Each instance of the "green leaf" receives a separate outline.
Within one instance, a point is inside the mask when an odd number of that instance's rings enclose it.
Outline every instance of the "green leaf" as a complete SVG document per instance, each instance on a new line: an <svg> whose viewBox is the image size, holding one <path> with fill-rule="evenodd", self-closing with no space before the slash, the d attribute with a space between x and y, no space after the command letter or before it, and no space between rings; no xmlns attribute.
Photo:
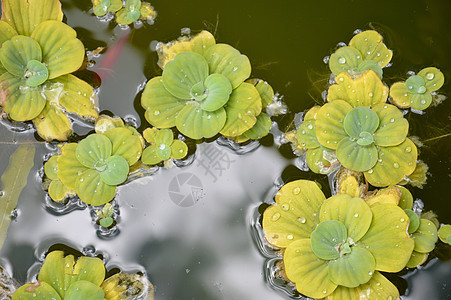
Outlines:
<svg viewBox="0 0 451 300"><path fill-rule="evenodd" d="M71 285L76 281L87 281L97 286L101 285L105 278L105 268L103 262L100 258L94 257L88 257L82 256L77 260L73 269L71 280Z"/></svg>
<svg viewBox="0 0 451 300"><path fill-rule="evenodd" d="M148 122L153 126L160 128L170 128L176 125L176 119L179 113L185 106L186 102L175 97L166 90L160 77L155 77L147 83L142 95L141 104L146 110L145 117Z"/></svg>
<svg viewBox="0 0 451 300"><path fill-rule="evenodd" d="M343 248L344 252L349 254L350 249L348 244L345 242L347 241L347 231L345 226L343 223L336 220L328 220L320 223L312 233L311 236L311 247L316 256L324 260L333 260L337 259L343 255L340 251L342 247L342 245L346 243L347 248Z"/></svg>
<svg viewBox="0 0 451 300"><path fill-rule="evenodd" d="M406 108L410 107L410 98L411 94L409 90L407 89L406 84L405 82L395 82L390 88L390 97L393 104L400 108Z"/></svg>
<svg viewBox="0 0 451 300"><path fill-rule="evenodd" d="M171 151L172 151L170 146L166 144L160 144L156 149L156 151L159 157L163 160L168 160L171 156Z"/></svg>
<svg viewBox="0 0 451 300"><path fill-rule="evenodd" d="M232 87L229 80L224 76L220 74L211 74L206 78L204 83L206 91L206 98L201 101L201 109L208 111L214 111L224 106L227 102L232 92Z"/></svg>
<svg viewBox="0 0 451 300"><path fill-rule="evenodd" d="M414 245L414 241L407 235L408 221L408 217L402 209L392 204L379 204L371 207L373 215L372 221L369 229L363 238L357 244L359 247L368 249L374 257L376 262L375 269L380 271L389 272L398 272L403 269L410 258Z"/></svg>
<svg viewBox="0 0 451 300"><path fill-rule="evenodd" d="M83 43L76 38L76 31L69 26L59 21L44 21L38 25L31 35L31 37L37 41L41 47L42 51L42 61L46 66L49 72L49 79L53 79L62 75L74 72L80 68L83 62L85 54L85 49Z"/></svg>
<svg viewBox="0 0 451 300"><path fill-rule="evenodd" d="M65 300L104 300L104 291L98 286L88 281L81 280L74 283L70 286L66 292Z"/></svg>
<svg viewBox="0 0 451 300"><path fill-rule="evenodd" d="M349 46L353 47L359 50L362 54L363 60L372 60L378 63L381 67L385 67L390 61L393 55L392 51L388 49L382 41L383 39L381 35L377 32L373 30L368 30L360 33L354 36L350 41Z"/></svg>
<svg viewBox="0 0 451 300"><path fill-rule="evenodd" d="M451 244L451 225L447 225L449 224L445 225L444 225L439 229L438 234L441 241L448 244Z"/></svg>
<svg viewBox="0 0 451 300"><path fill-rule="evenodd" d="M330 220L336 220L344 224L347 232L347 237L351 238L353 243L356 243L365 235L369 228L372 220L372 213L370 207L360 198L353 198L349 195L345 194L338 194L327 199L320 208L320 221L323 222Z"/></svg>
<svg viewBox="0 0 451 300"><path fill-rule="evenodd" d="M49 195L53 201L62 201L69 195L74 193L70 190L58 179L59 180L52 180L50 184L48 189Z"/></svg>
<svg viewBox="0 0 451 300"><path fill-rule="evenodd" d="M92 134L80 141L76 150L76 156L79 161L85 166L89 168L96 168L96 164L100 162L104 162L107 158L111 156L112 152L112 144L110 140L105 135L97 134Z"/></svg>
<svg viewBox="0 0 451 300"><path fill-rule="evenodd" d="M44 168L45 175L50 179L53 180L59 180L58 176L57 175L57 161L59 157L59 155L54 155L45 163Z"/></svg>
<svg viewBox="0 0 451 300"><path fill-rule="evenodd" d="M118 127L125 127L125 125L123 121L120 117L110 117L106 115L101 115L96 119L95 126L95 131L96 133L100 133L102 134L111 129Z"/></svg>
<svg viewBox="0 0 451 300"><path fill-rule="evenodd" d="M140 11L128 11L124 8L123 8L116 13L116 22L121 25L128 25L138 20L140 16Z"/></svg>
<svg viewBox="0 0 451 300"><path fill-rule="evenodd" d="M166 63L174 59L175 55L179 53L186 52L195 52L203 55L207 49L216 43L214 36L209 32L204 30L192 37L183 36L174 41L162 45L162 46L158 52L159 59L158 64L162 70L166 64Z"/></svg>
<svg viewBox="0 0 451 300"><path fill-rule="evenodd" d="M356 171L361 172L366 171L373 167L376 163L378 158L378 154L377 147L372 143L368 145L361 145L357 142L361 139L354 141L350 138L343 138L338 144L336 155L337 153L337 158L344 167Z"/></svg>
<svg viewBox="0 0 451 300"><path fill-rule="evenodd" d="M422 69L418 74L418 76L422 77L424 79L425 85L427 92L431 92L435 91L439 89L443 86L444 82L444 76L442 72L436 68L434 67L429 67Z"/></svg>
<svg viewBox="0 0 451 300"><path fill-rule="evenodd" d="M240 52L231 46L226 44L215 44L208 48L204 54L204 56L208 62L210 74L217 73L221 74L228 78L231 84L233 89L235 89L246 79L250 76L251 72L251 66L248 58L244 55L240 54Z"/></svg>
<svg viewBox="0 0 451 300"><path fill-rule="evenodd" d="M371 279L366 283L359 286L355 288L349 288L342 286L338 286L336 290L329 296L330 299L337 300L362 299L399 299L399 294L398 289L387 279L379 272L375 271Z"/></svg>
<svg viewBox="0 0 451 300"><path fill-rule="evenodd" d="M27 179L31 169L34 165L35 147L33 143L27 143L19 146L9 158L9 163L1 177L1 190L3 191L0 197L0 249L2 248L7 232L7 230L11 221L11 213L15 208L20 195L23 189L27 184Z"/></svg>
<svg viewBox="0 0 451 300"><path fill-rule="evenodd" d="M10 73L15 76L19 77L23 77L26 73L27 65L30 60L35 60L39 62L42 60L42 55L41 48L37 42L31 38L26 36L18 35L13 37L9 40L5 41L0 49L0 61L4 68Z"/></svg>
<svg viewBox="0 0 451 300"><path fill-rule="evenodd" d="M220 131L220 133L227 137L236 137L253 127L257 120L257 116L261 113L262 106L260 96L256 88L252 85L248 83L242 83L239 87L233 90L229 100L225 106L227 117L226 121L223 127Z"/></svg>
<svg viewBox="0 0 451 300"><path fill-rule="evenodd" d="M346 72L350 74L356 74L360 73L358 67L362 61L362 54L356 49L352 47L346 46L338 49L330 56L329 63L329 67L332 72L336 75L340 74L342 72Z"/></svg>
<svg viewBox="0 0 451 300"><path fill-rule="evenodd" d="M154 128L146 128L143 132L143 136L146 141L151 144L156 144L156 135L159 131L157 128L153 127Z"/></svg>
<svg viewBox="0 0 451 300"><path fill-rule="evenodd" d="M309 167L311 171L316 173L319 174L327 174L329 170L328 168L331 164L331 162L324 158L324 151L329 151L324 148L325 147L320 146L320 147L312 149L308 149L306 155L306 160Z"/></svg>
<svg viewBox="0 0 451 300"><path fill-rule="evenodd" d="M411 107L417 110L423 110L429 107L432 102L432 95L429 93L426 93L422 94L410 94L410 103Z"/></svg>
<svg viewBox="0 0 451 300"><path fill-rule="evenodd" d="M9 40L14 36L18 35L14 28L6 22L4 21L0 21L0 45L2 45L5 41Z"/></svg>
<svg viewBox="0 0 451 300"><path fill-rule="evenodd" d="M155 140L158 145L163 144L170 145L172 144L174 140L172 131L168 129L163 129L161 130L160 130L156 133Z"/></svg>
<svg viewBox="0 0 451 300"><path fill-rule="evenodd" d="M415 170L417 158L417 149L414 143L410 139L406 138L404 142L396 146L390 147L377 147L378 151L378 160L375 166L364 173L365 177L371 185L380 187L397 184L399 182L407 175L411 174Z"/></svg>
<svg viewBox="0 0 451 300"><path fill-rule="evenodd" d="M53 20L62 21L63 17L63 13L61 9L61 4L59 0L6 0L2 2L2 20L8 22L19 34L29 36L41 22L48 20Z"/></svg>
<svg viewBox="0 0 451 300"><path fill-rule="evenodd" d="M158 149L157 145L151 145L144 149L141 160L145 164L151 165L155 165L161 162L163 159L158 155L157 150Z"/></svg>
<svg viewBox="0 0 451 300"><path fill-rule="evenodd" d="M109 185L118 185L124 182L127 178L129 171L129 165L127 161L122 156L114 155L106 159L105 164L106 168L102 171L101 170L100 176L103 182Z"/></svg>
<svg viewBox="0 0 451 300"><path fill-rule="evenodd" d="M88 117L96 119L98 116L98 108L95 102L95 97L93 87L86 82L73 75L70 74L59 77L48 82L48 84L44 87L47 98L60 104L69 113L74 113L82 117Z"/></svg>
<svg viewBox="0 0 451 300"><path fill-rule="evenodd" d="M266 240L271 244L277 247L285 248L295 240L309 238L313 231L320 222L318 214L321 206L325 199L324 195L316 183L311 181L303 180L297 180L284 185L276 195L275 200L276 204L272 205L265 210L263 214L263 228Z"/></svg>
<svg viewBox="0 0 451 300"><path fill-rule="evenodd" d="M101 226L107 228L111 226L113 224L114 220L114 219L110 217L105 217L107 218L101 218L99 222Z"/></svg>
<svg viewBox="0 0 451 300"><path fill-rule="evenodd" d="M358 69L359 73L362 73L367 70L371 70L373 71L382 79L383 74L382 67L376 62L372 60L367 60L363 61L359 64Z"/></svg>
<svg viewBox="0 0 451 300"><path fill-rule="evenodd" d="M260 97L262 101L262 107L264 108L270 104L273 101L274 97L274 91L272 87L265 81L260 79L249 79L245 81L255 86L260 95Z"/></svg>
<svg viewBox="0 0 451 300"><path fill-rule="evenodd" d="M99 172L95 170L89 169L80 174L78 178L76 185L76 191L80 199L87 204L94 206L102 205L112 200L116 193L116 186L106 185L108 184L104 183Z"/></svg>
<svg viewBox="0 0 451 300"><path fill-rule="evenodd" d="M38 276L38 280L49 283L58 294L63 298L64 298L66 290L69 287L72 275L74 265L75 261L73 256L71 255L64 257L64 253L61 251L51 251L47 256L42 266Z"/></svg>
<svg viewBox="0 0 451 300"><path fill-rule="evenodd" d="M378 75L372 70L367 70L360 75L360 77L355 77L343 72L336 76L335 81L338 83L329 87L327 100L330 102L337 100L343 100L355 107L362 106L371 107L377 104L386 102L388 95L388 88L382 82Z"/></svg>
<svg viewBox="0 0 451 300"><path fill-rule="evenodd" d="M73 132L72 128L72 124L68 117L65 113L63 109L53 102L47 101L43 110L33 121L38 133L44 140L49 141L55 140L62 141L66 141Z"/></svg>
<svg viewBox="0 0 451 300"><path fill-rule="evenodd" d="M328 264L323 260L319 259L312 251L310 239L300 239L290 244L284 253L284 264L287 277L296 284L296 289L302 294L308 297L319 299L327 296L333 292L338 286L330 280Z"/></svg>
<svg viewBox="0 0 451 300"><path fill-rule="evenodd" d="M183 134L193 139L209 138L215 136L223 128L226 121L226 112L224 108L221 108L213 112L209 112L202 110L197 102L189 102L184 107L177 115L176 122L177 129Z"/></svg>
<svg viewBox="0 0 451 300"><path fill-rule="evenodd" d="M98 16L102 16L106 15L111 4L111 0L94 0L92 1L94 6L93 9L95 15Z"/></svg>
<svg viewBox="0 0 451 300"><path fill-rule="evenodd" d="M188 151L188 146L182 141L178 140L174 140L172 144L171 145L171 158L176 159L181 159L185 157L187 155Z"/></svg>
<svg viewBox="0 0 451 300"><path fill-rule="evenodd" d="M53 289L51 285L43 281L37 281L39 282L29 283L25 284L15 291L12 297L12 300L49 300L47 299L61 300L61 298L57 292Z"/></svg>
<svg viewBox="0 0 451 300"><path fill-rule="evenodd" d="M344 129L343 122L348 112L352 110L352 106L346 102L341 100L337 100L330 103L325 104L319 109L317 113L316 130L316 136L320 144L328 148L333 150L337 149L338 143L343 139L348 137L348 136Z"/></svg>
<svg viewBox="0 0 451 300"><path fill-rule="evenodd" d="M329 266L329 277L331 281L338 285L353 288L365 283L370 280L375 270L375 260L371 252L366 249L355 246L350 253L338 258L338 259L330 261Z"/></svg>
<svg viewBox="0 0 451 300"><path fill-rule="evenodd" d="M401 192L401 198L400 198L398 206L405 210L408 209L412 209L413 203L413 197L409 190L406 188L402 186L396 186Z"/></svg>
<svg viewBox="0 0 451 300"><path fill-rule="evenodd" d="M188 100L193 98L191 91L194 85L205 80L209 74L207 62L203 56L197 53L191 52L184 52L186 53L181 53L175 56L174 60L167 63L164 70L163 69L162 80L164 86L172 95L180 99Z"/></svg>
<svg viewBox="0 0 451 300"><path fill-rule="evenodd" d="M408 233L411 234L418 230L420 224L420 220L418 216L415 212L410 209L404 209L405 212L409 218L410 222L409 221Z"/></svg>
<svg viewBox="0 0 451 300"><path fill-rule="evenodd" d="M374 135L374 139L377 146L394 146L398 145L403 142L406 138L408 132L409 124L407 120L403 118L403 114L399 109L392 105L388 104L378 104L371 109L376 112L380 122L379 126L377 130Z"/></svg>
<svg viewBox="0 0 451 300"><path fill-rule="evenodd" d="M26 84L31 87L35 87L40 85L44 83L48 78L49 75L48 70L45 65L44 65L40 62L36 60L29 60L26 67L25 78L27 78L26 80Z"/></svg>
<svg viewBox="0 0 451 300"><path fill-rule="evenodd" d="M253 127L243 133L244 136L249 139L257 140L267 135L269 132L271 128L272 124L271 118L266 114L265 113L261 113L261 114L257 116L257 120Z"/></svg>
<svg viewBox="0 0 451 300"><path fill-rule="evenodd" d="M425 262L428 256L428 254L426 253L421 253L414 251L413 250L411 257L406 265L406 267L411 268L415 268Z"/></svg>
<svg viewBox="0 0 451 300"><path fill-rule="evenodd" d="M58 172L58 176L64 185L71 189L75 190L78 178L82 173L88 169L88 168L81 164L78 160L76 156L76 149L79 145L75 143L69 143L64 145L61 149L61 155L58 159L57 164Z"/></svg>
<svg viewBox="0 0 451 300"><path fill-rule="evenodd" d="M357 143L360 145L368 145L371 143L359 143L359 141L362 137L361 133L365 132L371 134L375 132L379 125L379 120L378 116L375 112L370 109L366 107L358 107L351 110L346 116L343 123L343 126L347 134L352 138L357 139ZM372 143L372 138L370 134L371 141Z"/></svg>
<svg viewBox="0 0 451 300"><path fill-rule="evenodd" d="M7 93L7 96L4 105L5 110L13 120L20 121L25 121L34 119L42 112L46 104L46 100L42 95L42 87L31 87L27 86L24 80L7 73L3 73L0 77L1 86L3 91Z"/></svg>
<svg viewBox="0 0 451 300"><path fill-rule="evenodd" d="M407 90L413 94L424 94L427 90L425 86L425 81L422 76L414 75L412 76L411 76L406 80L406 84Z"/></svg>
<svg viewBox="0 0 451 300"><path fill-rule="evenodd" d="M111 142L112 146L112 150L111 155L119 155L123 157L127 161L130 166L134 164L138 161L141 156L142 152L142 145L139 136L133 134L132 130L124 127L116 127L118 128L113 128L105 132L104 135L108 137Z"/></svg>
<svg viewBox="0 0 451 300"><path fill-rule="evenodd" d="M316 127L315 120L307 120L302 123L298 129L296 136L297 140L301 146L307 148L307 149L311 149L319 147L320 145L316 137Z"/></svg>
<svg viewBox="0 0 451 300"><path fill-rule="evenodd" d="M411 235L415 241L415 245L414 250L421 253L426 253L430 252L435 248L435 244L438 239L438 235L436 226L430 220L424 219L420 219L419 228Z"/></svg>

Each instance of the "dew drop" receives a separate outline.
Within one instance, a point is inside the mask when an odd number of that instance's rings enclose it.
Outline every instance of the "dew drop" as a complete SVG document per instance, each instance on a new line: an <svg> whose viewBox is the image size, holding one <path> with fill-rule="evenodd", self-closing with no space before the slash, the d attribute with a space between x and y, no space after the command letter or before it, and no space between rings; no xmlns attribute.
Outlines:
<svg viewBox="0 0 451 300"><path fill-rule="evenodd" d="M160 114L160 111L159 110L155 110L154 113L155 117L156 116Z"/></svg>
<svg viewBox="0 0 451 300"><path fill-rule="evenodd" d="M435 75L433 73L429 72L430 73L427 73L425 77L426 77L427 80L431 80L434 79Z"/></svg>
<svg viewBox="0 0 451 300"><path fill-rule="evenodd" d="M357 218L359 215L358 213L355 213L354 216L355 217Z"/></svg>
<svg viewBox="0 0 451 300"><path fill-rule="evenodd" d="M369 95L369 97L373 97L373 93L371 92L367 95Z"/></svg>
<svg viewBox="0 0 451 300"><path fill-rule="evenodd" d="M397 169L398 167L399 169L399 164L395 162L393 165L393 167Z"/></svg>
<svg viewBox="0 0 451 300"><path fill-rule="evenodd" d="M293 193L294 195L298 195L300 193L300 189L301 188L297 187L293 189Z"/></svg>
<svg viewBox="0 0 451 300"><path fill-rule="evenodd" d="M327 292L328 291L324 289L322 292L324 293L322 294L326 294Z"/></svg>
<svg viewBox="0 0 451 300"><path fill-rule="evenodd" d="M288 203L284 203L283 205L282 203L282 210L287 211L289 210L290 206Z"/></svg>
<svg viewBox="0 0 451 300"><path fill-rule="evenodd" d="M393 118L391 118L390 121L392 123L396 120Z"/></svg>
<svg viewBox="0 0 451 300"><path fill-rule="evenodd" d="M426 100L421 100L420 103L424 105L425 103L426 105Z"/></svg>
<svg viewBox="0 0 451 300"><path fill-rule="evenodd" d="M367 171L369 172L367 173L372 174L374 172L373 169L371 169Z"/></svg>
<svg viewBox="0 0 451 300"><path fill-rule="evenodd" d="M289 234L288 236L287 234L287 239L292 240L294 238L293 235Z"/></svg>
<svg viewBox="0 0 451 300"><path fill-rule="evenodd" d="M306 219L304 217L300 217L297 219L300 223L305 224L306 223Z"/></svg>
<svg viewBox="0 0 451 300"><path fill-rule="evenodd" d="M400 222L404 222L405 220L406 219L402 218L401 217Z"/></svg>
<svg viewBox="0 0 451 300"><path fill-rule="evenodd" d="M410 153L412 150L413 149L409 146L405 148L405 152Z"/></svg>
<svg viewBox="0 0 451 300"><path fill-rule="evenodd" d="M277 221L280 217L281 216L280 213L275 213L272 217L272 221Z"/></svg>
<svg viewBox="0 0 451 300"><path fill-rule="evenodd" d="M343 64L347 62L346 61L345 57L339 57L337 61L338 61L339 64Z"/></svg>
<svg viewBox="0 0 451 300"><path fill-rule="evenodd" d="M311 124L310 124L306 127L310 130L313 129L313 125Z"/></svg>

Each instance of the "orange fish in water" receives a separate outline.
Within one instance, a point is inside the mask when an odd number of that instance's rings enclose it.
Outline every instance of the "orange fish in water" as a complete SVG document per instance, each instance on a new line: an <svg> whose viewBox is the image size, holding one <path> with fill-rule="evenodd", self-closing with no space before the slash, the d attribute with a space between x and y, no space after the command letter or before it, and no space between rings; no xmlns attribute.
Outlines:
<svg viewBox="0 0 451 300"><path fill-rule="evenodd" d="M113 72L113 68L116 62L121 54L126 43L130 35L130 31L120 37L118 41L111 46L107 48L107 50L103 58L93 70L99 75L102 81L105 81Z"/></svg>

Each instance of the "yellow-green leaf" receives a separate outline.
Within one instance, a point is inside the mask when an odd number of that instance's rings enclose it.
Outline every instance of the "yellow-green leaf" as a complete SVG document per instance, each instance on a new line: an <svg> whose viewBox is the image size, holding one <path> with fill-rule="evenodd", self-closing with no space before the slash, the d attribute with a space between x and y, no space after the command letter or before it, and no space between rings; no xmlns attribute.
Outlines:
<svg viewBox="0 0 451 300"><path fill-rule="evenodd" d="M389 50L383 42L383 37L376 31L372 30L368 30L360 33L354 36L349 42L349 46L353 47L357 49L361 52L363 60L372 60L378 63L381 67L385 67L389 63L391 59L393 54L391 50Z"/></svg>
<svg viewBox="0 0 451 300"><path fill-rule="evenodd" d="M348 112L352 110L352 106L346 102L341 100L337 100L335 101L324 105L317 111L316 130L316 136L320 144L328 148L333 150L337 149L338 143L343 139L348 137L343 125L344 120Z"/></svg>
<svg viewBox="0 0 451 300"><path fill-rule="evenodd" d="M62 141L66 141L73 132L72 128L72 124L68 117L62 109L55 104L47 101L45 106L40 115L33 119L33 122L36 128L38 133L44 140L49 141L55 140Z"/></svg>
<svg viewBox="0 0 451 300"><path fill-rule="evenodd" d="M412 236L415 241L415 246L414 250L421 253L427 253L433 250L438 239L437 229L434 223L429 220L425 219L420 219L420 224L418 228L412 235Z"/></svg>
<svg viewBox="0 0 451 300"><path fill-rule="evenodd" d="M373 255L376 261L376 270L388 272L398 272L404 268L410 258L414 245L414 241L408 236L407 231L409 221L408 217L402 209L397 206L390 204L381 204L370 207L373 214L372 222L369 229L363 238L359 241L357 245L370 251Z"/></svg>
<svg viewBox="0 0 451 300"><path fill-rule="evenodd" d="M390 97L393 104L400 108L406 108L410 107L410 92L407 88L405 82L395 82L390 88Z"/></svg>
<svg viewBox="0 0 451 300"><path fill-rule="evenodd" d="M12 27L8 23L4 21L0 21L0 46L6 41L10 39L17 34L16 30Z"/></svg>
<svg viewBox="0 0 451 300"><path fill-rule="evenodd" d="M297 290L302 294L312 298L317 298L317 299L325 297L332 293L337 287L329 278L329 271L327 262L318 258L312 251L310 239L300 239L290 244L284 254L284 264L287 277L296 284Z"/></svg>
<svg viewBox="0 0 451 300"><path fill-rule="evenodd" d="M451 244L451 225L443 225L439 230L438 232L440 240L445 243L450 244Z"/></svg>
<svg viewBox="0 0 451 300"><path fill-rule="evenodd" d="M338 83L329 87L327 100L330 102L337 100L344 100L354 107L363 106L369 107L377 104L386 102L388 95L388 88L382 82L378 75L373 70L367 70L360 75L359 77L355 78L347 73L345 72L340 73L334 80Z"/></svg>
<svg viewBox="0 0 451 300"><path fill-rule="evenodd" d="M10 24L19 34L29 36L41 22L48 20L53 20L62 21L63 17L63 13L61 9L61 4L59 0L2 0L2 20Z"/></svg>
<svg viewBox="0 0 451 300"><path fill-rule="evenodd" d="M78 145L77 143L70 143L65 145L61 149L62 153L57 162L58 174L59 179L63 182L64 185L71 189L75 190L77 181L79 176L88 168L82 165L78 160L76 156L76 149Z"/></svg>
<svg viewBox="0 0 451 300"><path fill-rule="evenodd" d="M421 253L414 250L406 266L406 267L411 268L415 268L425 262L428 256L428 253Z"/></svg>
<svg viewBox="0 0 451 300"><path fill-rule="evenodd" d="M26 185L28 176L29 173L34 164L35 147L33 143L21 144L10 157L8 166L1 177L1 188L2 192L0 196L0 250L6 237L8 227L11 220L11 213L15 208L21 192Z"/></svg>
<svg viewBox="0 0 451 300"><path fill-rule="evenodd" d="M83 43L76 38L76 31L69 26L61 22L51 20L53 21L45 21L39 24L32 34L31 37L37 41L41 47L43 57L42 61L48 69L49 73L49 79L53 79L62 75L71 73L79 69L83 62L85 54L85 49Z"/></svg>
<svg viewBox="0 0 451 300"><path fill-rule="evenodd" d="M273 245L277 247L286 247L295 240L302 238L308 238L319 223L319 209L326 198L315 182L303 180L297 180L284 185L276 195L275 200L276 203L266 209L263 215L263 229L265 233L265 238Z"/></svg>

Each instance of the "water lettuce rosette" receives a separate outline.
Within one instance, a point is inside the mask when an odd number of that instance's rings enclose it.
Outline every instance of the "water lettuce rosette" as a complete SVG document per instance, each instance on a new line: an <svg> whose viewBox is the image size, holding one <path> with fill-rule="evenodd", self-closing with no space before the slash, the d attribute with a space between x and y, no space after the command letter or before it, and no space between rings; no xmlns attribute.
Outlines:
<svg viewBox="0 0 451 300"><path fill-rule="evenodd" d="M216 44L212 36L203 32L189 41L177 42L163 54L163 60L159 62L164 66L163 74L150 80L147 84L142 96L141 103L146 110L145 117L150 124L158 128L170 128L175 126L181 133L193 139L210 138L219 133L227 137L234 138L240 136L254 126L262 110L262 100L256 87L252 84L244 81L248 78L251 72L251 67L248 58L230 45L224 44Z"/></svg>
<svg viewBox="0 0 451 300"><path fill-rule="evenodd" d="M0 53L0 87L6 95L2 104L6 113L15 121L25 121L32 120L41 136L47 140L65 140L72 132L72 125L66 113L74 113L84 117L96 118L98 114L93 99L93 88L85 82L70 74L80 68L84 60L85 50L81 41L77 39L75 30L61 22L63 15L60 2L56 0L49 0L41 1L33 0L27 1L23 0L13 1L7 0L2 2L2 19L0 23L1 32L0 39L1 46Z"/></svg>
<svg viewBox="0 0 451 300"><path fill-rule="evenodd" d="M397 82L392 85L390 89L390 96L393 104L401 108L406 108L411 107L417 110L423 110L427 108L431 105L433 98L433 93L442 87L444 83L444 76L441 71L434 67L428 67L423 69L416 75L412 75L404 82Z"/></svg>
<svg viewBox="0 0 451 300"><path fill-rule="evenodd" d="M359 33L354 36L349 43L349 46L340 47L330 56L329 65L330 70L336 75L340 74L342 72L346 72L351 75L357 75L369 69L373 70L382 79L382 69L388 65L391 59L393 54L382 41L383 39L379 33L373 30L368 30Z"/></svg>
<svg viewBox="0 0 451 300"><path fill-rule="evenodd" d="M174 139L173 132L169 129L163 129L159 130L155 128L147 128L143 133L144 138L150 145L144 149L141 160L144 164L153 165L157 164L163 161L170 159L182 159L187 155L188 149L187 145L182 141Z"/></svg>
<svg viewBox="0 0 451 300"><path fill-rule="evenodd" d="M102 205L110 201L114 198L116 191L116 186L122 183L127 179L129 172L129 167L136 163L141 156L142 150L142 144L139 136L134 131L124 127L117 127L106 131L104 134L95 133L90 135L78 143L71 143L64 145L61 149L61 154L57 159L57 176L66 189L74 190L81 200L86 203L95 206Z"/></svg>
<svg viewBox="0 0 451 300"><path fill-rule="evenodd" d="M49 253L46 258L39 273L37 282L27 283L16 290L12 297L13 300L24 299L34 299L75 300L79 299L92 300L115 300L120 299L127 300L136 299L146 296L150 299L153 299L153 288L150 282L138 274L128 274L120 272L105 279L106 272L104 264L100 258L83 256L76 259L73 255L67 255L62 251L57 250Z"/></svg>
<svg viewBox="0 0 451 300"><path fill-rule="evenodd" d="M340 73L335 79L337 84L330 86L327 98L328 102L317 111L314 131L312 122L301 127L307 134L298 135L298 142L307 144L314 133L318 143L322 146L335 151L339 162L346 168L364 173L366 179L374 186L386 186L398 183L407 175L415 171L417 156L417 150L415 145L407 136L409 124L401 112L395 106L385 103L388 95L388 88L384 86L379 77L372 70L368 70L357 77L352 77L346 73Z"/></svg>
<svg viewBox="0 0 451 300"><path fill-rule="evenodd" d="M398 272L406 266L414 247L414 241L407 233L409 220L405 212L397 205L376 202L369 206L363 199L345 194L339 194L326 199L316 183L304 180L298 180L284 185L275 197L275 203L265 210L263 217L263 227L267 241L276 247L283 249L283 259L284 269L288 279L294 282L298 291L302 294L312 298L343 299L359 299L363 297L393 299L400 297L396 287L379 272Z"/></svg>

